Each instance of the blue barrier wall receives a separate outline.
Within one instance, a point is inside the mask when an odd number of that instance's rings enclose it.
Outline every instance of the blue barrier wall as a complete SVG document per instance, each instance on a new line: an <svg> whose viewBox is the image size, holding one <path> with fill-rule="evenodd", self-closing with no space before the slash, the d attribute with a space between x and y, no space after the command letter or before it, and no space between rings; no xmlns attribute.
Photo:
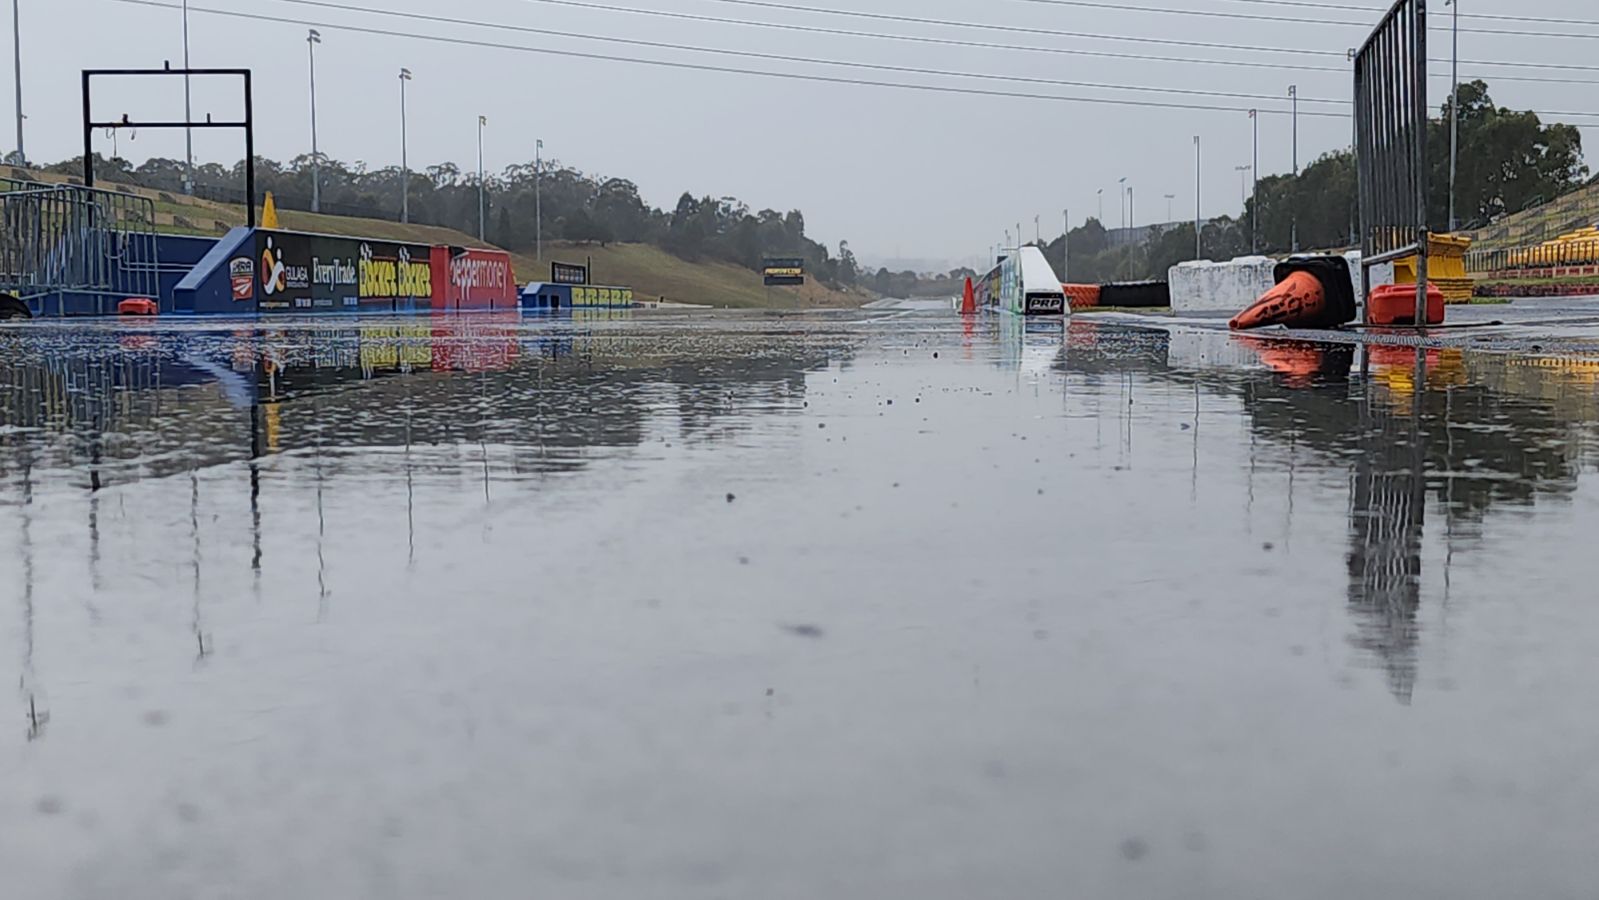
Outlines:
<svg viewBox="0 0 1599 900"><path fill-rule="evenodd" d="M255 232L250 228L238 227L232 229L211 247L175 285L170 308L163 302L162 312L191 313L238 313L253 314L257 311L253 301L239 302L234 301L230 264L236 256L253 257Z"/></svg>

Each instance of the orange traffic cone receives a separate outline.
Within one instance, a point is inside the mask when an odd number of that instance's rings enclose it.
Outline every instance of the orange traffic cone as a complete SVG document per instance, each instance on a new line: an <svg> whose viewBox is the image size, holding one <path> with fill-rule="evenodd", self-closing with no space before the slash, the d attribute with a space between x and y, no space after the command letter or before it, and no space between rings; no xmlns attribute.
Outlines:
<svg viewBox="0 0 1599 900"><path fill-rule="evenodd" d="M1320 280L1309 272L1297 271L1291 273L1254 303L1230 320L1229 327L1234 330L1246 330L1280 324L1291 326L1303 324L1323 316L1327 308L1326 292Z"/></svg>
<svg viewBox="0 0 1599 900"><path fill-rule="evenodd" d="M974 314L977 312L974 286L971 278L967 277L965 280L963 296L961 308L961 314L966 315Z"/></svg>

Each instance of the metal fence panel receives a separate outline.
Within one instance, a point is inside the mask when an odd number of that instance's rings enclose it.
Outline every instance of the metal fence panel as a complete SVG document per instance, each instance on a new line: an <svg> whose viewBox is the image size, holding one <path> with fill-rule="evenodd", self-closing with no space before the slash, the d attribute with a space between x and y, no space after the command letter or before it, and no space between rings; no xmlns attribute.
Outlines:
<svg viewBox="0 0 1599 900"><path fill-rule="evenodd" d="M0 289L15 294L43 315L79 313L105 314L115 312L117 301L129 297L160 298L154 202L146 197L69 185L17 185L18 189L0 191Z"/></svg>
<svg viewBox="0 0 1599 900"><path fill-rule="evenodd" d="M1426 0L1398 0L1356 54L1354 80L1358 190L1360 206L1363 279L1369 291L1369 267L1412 255L1416 256L1418 280L1417 322L1424 322L1428 243L1427 80L1427 33Z"/></svg>

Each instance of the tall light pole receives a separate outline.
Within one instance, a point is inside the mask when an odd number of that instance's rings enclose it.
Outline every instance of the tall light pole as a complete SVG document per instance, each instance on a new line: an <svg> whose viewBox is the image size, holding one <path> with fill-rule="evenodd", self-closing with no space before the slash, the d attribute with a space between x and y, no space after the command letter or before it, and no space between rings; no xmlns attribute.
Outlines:
<svg viewBox="0 0 1599 900"><path fill-rule="evenodd" d="M1258 149L1259 118L1257 109L1250 109L1249 114L1252 127L1252 164L1253 178L1250 196L1254 203L1250 214L1251 224L1251 254L1258 254L1258 220L1259 216L1258 191L1259 172Z"/></svg>
<svg viewBox="0 0 1599 900"><path fill-rule="evenodd" d="M315 46L322 42L318 30L310 29L307 37L310 66L310 101L313 175L312 184L312 213L320 212L320 156L318 146L316 104L315 67Z"/></svg>
<svg viewBox="0 0 1599 900"><path fill-rule="evenodd" d="M188 125L192 120L192 109L190 75L184 74L186 161L184 191L192 196L194 187L194 171L192 129ZM184 70L191 68L188 14L188 0L182 0L182 26ZM20 81L20 62L19 64L19 83Z"/></svg>
<svg viewBox="0 0 1599 900"><path fill-rule="evenodd" d="M1174 194L1166 194L1162 196L1168 201L1168 215L1166 219L1167 222L1171 222L1174 216L1173 205L1176 195Z"/></svg>
<svg viewBox="0 0 1599 900"><path fill-rule="evenodd" d="M1103 226L1103 189L1098 189L1097 193L1098 207L1098 215L1096 220Z"/></svg>
<svg viewBox="0 0 1599 900"><path fill-rule="evenodd" d="M536 142L535 178L536 246L536 259L542 260L542 212L541 191L542 169L542 156L543 142L539 138Z"/></svg>
<svg viewBox="0 0 1599 900"><path fill-rule="evenodd" d="M1040 216L1035 215L1035 245L1041 245L1041 235Z"/></svg>
<svg viewBox="0 0 1599 900"><path fill-rule="evenodd" d="M1069 208L1063 211L1063 236L1062 241L1063 245L1062 276L1063 283L1069 282L1069 245L1070 219Z"/></svg>
<svg viewBox="0 0 1599 900"><path fill-rule="evenodd" d="M1129 227L1136 227L1136 219L1134 207L1134 194L1132 186L1127 187L1127 208Z"/></svg>
<svg viewBox="0 0 1599 900"><path fill-rule="evenodd" d="M412 80L412 72L407 68L401 68L399 74L401 99L402 143L402 223L409 223L409 182L410 172L408 166L407 90L407 83Z"/></svg>
<svg viewBox="0 0 1599 900"><path fill-rule="evenodd" d="M480 241L486 242L486 198L483 143L483 134L487 121L486 117L480 115L478 122L478 149L479 217L480 223L479 233Z"/></svg>
<svg viewBox="0 0 1599 900"><path fill-rule="evenodd" d="M20 33L20 0L13 0L14 50L15 74L17 151L18 161L25 165L26 159L24 144L24 123ZM185 12L187 0L185 0Z"/></svg>
<svg viewBox="0 0 1599 900"><path fill-rule="evenodd" d="M1126 187L1127 177L1119 178L1118 185L1118 190L1121 220L1121 230L1125 231L1127 226L1126 199Z"/></svg>
<svg viewBox="0 0 1599 900"><path fill-rule="evenodd" d="M1299 185L1298 180L1299 172L1297 114L1297 85L1289 85L1289 92L1292 108L1292 157L1294 181L1292 197L1291 220L1291 250L1296 253L1300 250L1297 232L1297 217L1299 197Z"/></svg>
<svg viewBox="0 0 1599 900"><path fill-rule="evenodd" d="M1235 167L1235 171L1240 172L1240 180L1241 202L1247 212L1248 205L1248 174L1253 171L1253 165L1240 165Z"/></svg>
<svg viewBox="0 0 1599 900"><path fill-rule="evenodd" d="M1203 259L1202 248L1201 195L1202 182L1201 177L1201 143L1200 136L1196 135L1194 139L1196 172L1196 197L1195 220L1196 242L1196 259Z"/></svg>
<svg viewBox="0 0 1599 900"><path fill-rule="evenodd" d="M1451 130L1449 186L1449 228L1452 233L1458 229L1456 203L1456 184L1458 151L1459 97L1458 65L1459 5L1458 0L1445 0L1445 6L1453 6L1451 84Z"/></svg>

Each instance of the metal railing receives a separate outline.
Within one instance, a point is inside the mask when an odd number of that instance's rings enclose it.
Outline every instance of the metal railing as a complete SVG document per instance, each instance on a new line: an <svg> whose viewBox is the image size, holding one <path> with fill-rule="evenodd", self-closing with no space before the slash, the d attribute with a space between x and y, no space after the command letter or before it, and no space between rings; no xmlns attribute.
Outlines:
<svg viewBox="0 0 1599 900"><path fill-rule="evenodd" d="M1569 267L1599 266L1599 238L1546 243L1529 247L1471 251L1466 256L1467 271L1476 274L1518 270Z"/></svg>
<svg viewBox="0 0 1599 900"><path fill-rule="evenodd" d="M1371 266L1411 256L1416 257L1418 288L1416 322L1425 322L1428 241L1427 78L1427 35L1426 0L1397 0L1356 54L1354 80L1356 146L1361 228L1363 282L1369 291Z"/></svg>
<svg viewBox="0 0 1599 900"><path fill-rule="evenodd" d="M17 295L40 315L103 314L115 312L117 302L128 297L160 298L154 202L148 198L77 186L8 185L19 189L0 191L0 289Z"/></svg>

